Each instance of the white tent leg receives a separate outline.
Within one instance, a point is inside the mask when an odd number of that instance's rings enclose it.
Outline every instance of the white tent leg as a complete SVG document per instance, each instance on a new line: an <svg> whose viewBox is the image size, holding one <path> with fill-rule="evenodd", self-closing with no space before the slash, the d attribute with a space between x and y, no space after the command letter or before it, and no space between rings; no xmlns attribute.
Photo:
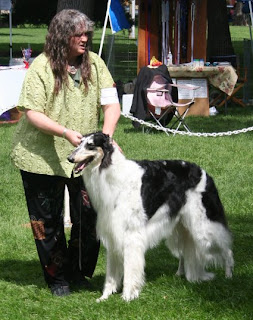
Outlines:
<svg viewBox="0 0 253 320"><path fill-rule="evenodd" d="M12 9L10 9L9 14L9 21L10 37L10 45L9 43L10 49L10 61L12 58Z"/></svg>
<svg viewBox="0 0 253 320"><path fill-rule="evenodd" d="M250 0L249 3L250 14L251 22L251 27L249 24L250 32L251 44L252 54L253 56L253 44L252 33L252 29L250 28L253 28L253 18L252 5L252 1Z"/></svg>
<svg viewBox="0 0 253 320"><path fill-rule="evenodd" d="M104 24L101 40L100 45L99 51L98 55L101 57L104 41L106 29L107 24L109 15L109 11L111 3L111 0L108 0L107 7L107 8Z"/></svg>
<svg viewBox="0 0 253 320"><path fill-rule="evenodd" d="M137 1L133 0L132 0L131 7L131 17L133 21L133 26L132 24L130 38L135 39L135 2Z"/></svg>

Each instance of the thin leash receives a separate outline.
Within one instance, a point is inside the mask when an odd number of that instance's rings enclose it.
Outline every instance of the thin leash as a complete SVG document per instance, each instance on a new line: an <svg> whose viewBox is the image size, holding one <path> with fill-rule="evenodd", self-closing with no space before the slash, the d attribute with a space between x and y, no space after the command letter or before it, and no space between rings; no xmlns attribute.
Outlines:
<svg viewBox="0 0 253 320"><path fill-rule="evenodd" d="M82 219L81 217L82 213L81 215L82 201L82 196L80 197L79 206L79 224L80 222L79 229L79 268L81 272L82 268L82 252L81 248L82 244ZM80 192L81 194L81 182L79 179Z"/></svg>

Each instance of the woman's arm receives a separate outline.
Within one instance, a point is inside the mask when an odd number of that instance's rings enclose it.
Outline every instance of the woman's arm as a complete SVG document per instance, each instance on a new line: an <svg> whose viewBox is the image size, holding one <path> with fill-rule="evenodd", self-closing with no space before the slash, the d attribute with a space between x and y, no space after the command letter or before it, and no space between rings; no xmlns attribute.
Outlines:
<svg viewBox="0 0 253 320"><path fill-rule="evenodd" d="M121 113L120 108L120 104L118 103L112 103L114 104L109 104L102 106L102 107L104 114L104 119L103 130L102 128L103 133L107 134L111 137L112 137L114 132Z"/></svg>
<svg viewBox="0 0 253 320"><path fill-rule="evenodd" d="M48 117L44 114L40 112L28 109L26 109L25 112L26 117L28 121L29 122L38 129L46 134L65 138L75 147L79 145L82 137L82 134L76 131L74 131L70 129L68 129L54 121Z"/></svg>

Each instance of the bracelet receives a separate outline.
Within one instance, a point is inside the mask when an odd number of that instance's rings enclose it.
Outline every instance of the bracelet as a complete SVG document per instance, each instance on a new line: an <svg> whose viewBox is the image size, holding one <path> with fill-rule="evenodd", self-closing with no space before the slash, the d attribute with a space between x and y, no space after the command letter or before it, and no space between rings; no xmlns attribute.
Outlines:
<svg viewBox="0 0 253 320"><path fill-rule="evenodd" d="M65 138L66 138L66 134L68 130L67 128L64 128L64 130L62 134L62 137Z"/></svg>

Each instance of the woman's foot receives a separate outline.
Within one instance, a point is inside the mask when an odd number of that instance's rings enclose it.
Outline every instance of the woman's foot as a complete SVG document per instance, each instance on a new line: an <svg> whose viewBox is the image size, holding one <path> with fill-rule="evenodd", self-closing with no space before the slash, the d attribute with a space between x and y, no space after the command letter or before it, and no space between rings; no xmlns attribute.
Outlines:
<svg viewBox="0 0 253 320"><path fill-rule="evenodd" d="M69 285L68 287L68 285L52 284L54 285L50 285L50 288L52 295L56 296L60 296L61 297L70 295Z"/></svg>
<svg viewBox="0 0 253 320"><path fill-rule="evenodd" d="M89 281L83 276L80 274L75 275L77 276L72 277L71 281L70 279L70 283L74 288L81 289L91 289L91 285Z"/></svg>

